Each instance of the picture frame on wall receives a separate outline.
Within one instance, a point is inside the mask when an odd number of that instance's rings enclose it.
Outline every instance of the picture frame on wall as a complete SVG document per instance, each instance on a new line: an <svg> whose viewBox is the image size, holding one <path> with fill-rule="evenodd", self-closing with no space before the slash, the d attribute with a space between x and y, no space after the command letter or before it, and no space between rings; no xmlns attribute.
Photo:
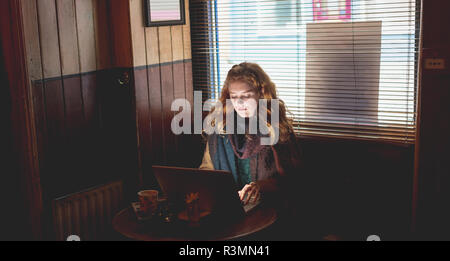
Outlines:
<svg viewBox="0 0 450 261"><path fill-rule="evenodd" d="M145 20L145 25L148 27L160 26L177 25L183 25L186 23L185 18L185 9L184 0L144 0Z"/></svg>

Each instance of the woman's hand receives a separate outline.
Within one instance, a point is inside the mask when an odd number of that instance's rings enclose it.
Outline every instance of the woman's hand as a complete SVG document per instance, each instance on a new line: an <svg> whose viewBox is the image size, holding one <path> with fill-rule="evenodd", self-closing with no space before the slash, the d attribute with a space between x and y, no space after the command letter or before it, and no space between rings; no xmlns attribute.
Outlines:
<svg viewBox="0 0 450 261"><path fill-rule="evenodd" d="M260 188L258 184L254 182L251 182L251 183L244 186L242 190L238 192L239 196L241 201L243 201L245 197L244 205L248 204L253 197L253 202L251 203L255 203L259 200L260 196Z"/></svg>

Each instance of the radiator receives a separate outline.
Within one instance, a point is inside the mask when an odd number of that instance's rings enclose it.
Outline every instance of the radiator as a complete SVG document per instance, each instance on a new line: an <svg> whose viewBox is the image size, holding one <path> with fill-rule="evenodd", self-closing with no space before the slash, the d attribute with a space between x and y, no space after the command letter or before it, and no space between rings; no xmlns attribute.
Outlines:
<svg viewBox="0 0 450 261"><path fill-rule="evenodd" d="M113 217L123 206L123 185L122 181L117 181L111 183L72 194L53 200L52 204L55 239L65 241L69 236L74 235L78 236L82 241L91 240L102 240L108 232L112 230L111 222Z"/></svg>

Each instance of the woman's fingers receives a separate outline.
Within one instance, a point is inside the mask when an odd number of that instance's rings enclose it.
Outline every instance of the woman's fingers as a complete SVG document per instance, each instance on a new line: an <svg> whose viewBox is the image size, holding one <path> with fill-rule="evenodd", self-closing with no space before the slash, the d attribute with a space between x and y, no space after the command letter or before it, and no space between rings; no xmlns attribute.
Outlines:
<svg viewBox="0 0 450 261"><path fill-rule="evenodd" d="M260 199L261 195L259 192L258 190L258 192L254 198L254 202L252 203L255 203Z"/></svg>
<svg viewBox="0 0 450 261"><path fill-rule="evenodd" d="M253 198L252 202L255 203L259 200L260 196L260 191L259 187L256 183L252 182L252 183L245 185L242 190L238 192L239 196L241 201L244 201L244 205L248 204L252 198Z"/></svg>
<svg viewBox="0 0 450 261"><path fill-rule="evenodd" d="M239 194L240 196L240 200L242 201L247 193L247 192L250 188L250 187L249 185L245 185L242 190L241 190Z"/></svg>
<svg viewBox="0 0 450 261"><path fill-rule="evenodd" d="M261 195L260 190L259 184L258 186L255 182L255 189L256 187L255 191L256 190L254 198L253 203L256 203L259 199Z"/></svg>
<svg viewBox="0 0 450 261"><path fill-rule="evenodd" d="M248 195L244 203L244 204L248 204L252 198L254 198L253 203L256 202L255 200L257 196L259 193L259 188L258 190L257 186L253 185L253 187L252 185L248 192Z"/></svg>

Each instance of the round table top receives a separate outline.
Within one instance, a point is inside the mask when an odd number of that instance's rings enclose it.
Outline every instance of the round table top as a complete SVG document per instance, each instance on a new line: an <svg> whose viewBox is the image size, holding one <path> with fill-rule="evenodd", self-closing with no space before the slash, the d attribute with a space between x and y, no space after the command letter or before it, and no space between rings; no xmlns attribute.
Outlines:
<svg viewBox="0 0 450 261"><path fill-rule="evenodd" d="M126 237L134 240L145 241L199 241L208 240L217 241L238 239L260 231L272 225L277 220L277 214L274 208L267 207L262 204L246 214L246 216L234 222L222 223L212 222L208 224L204 223L197 226L190 226L186 221L176 220L170 223L165 223L161 221L139 221L131 207L124 209L115 215L112 224L115 230Z"/></svg>

